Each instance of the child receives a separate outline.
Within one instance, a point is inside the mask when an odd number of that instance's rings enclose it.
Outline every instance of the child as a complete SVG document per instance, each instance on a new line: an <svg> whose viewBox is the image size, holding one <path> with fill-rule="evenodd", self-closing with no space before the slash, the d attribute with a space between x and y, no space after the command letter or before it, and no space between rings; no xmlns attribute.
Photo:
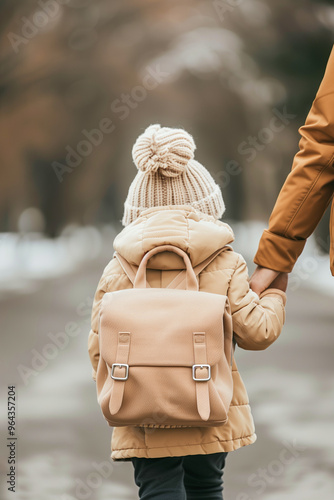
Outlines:
<svg viewBox="0 0 334 500"><path fill-rule="evenodd" d="M125 210L122 222L125 227L114 240L114 249L132 265L138 266L145 253L159 245L169 244L181 248L189 255L192 265L196 266L218 250L223 250L199 275L199 289L204 291L228 296L232 312L234 339L239 347L250 350L263 350L278 338L284 323L287 279L285 275L280 276L259 298L250 288L247 267L243 257L228 246L235 239L231 227L219 220L225 211L221 190L207 170L194 159L195 145L193 139L186 131L151 125L138 138L132 150L133 160L139 170L130 187L124 206ZM246 389L233 358L233 396L226 424L217 427L170 428L116 427L113 432L111 447L113 460L132 460L135 472L135 478L141 500L192 500L196 499L215 500L222 499L222 474L228 452L255 442L256 437ZM105 292L131 288L132 284L115 257L109 263L104 271L96 292L92 314L92 327L89 337L89 353L93 369L92 376L95 381L99 357L98 326L100 303ZM154 256L148 263L147 280L152 287L166 287L185 266L181 257L171 252L164 252Z"/></svg>

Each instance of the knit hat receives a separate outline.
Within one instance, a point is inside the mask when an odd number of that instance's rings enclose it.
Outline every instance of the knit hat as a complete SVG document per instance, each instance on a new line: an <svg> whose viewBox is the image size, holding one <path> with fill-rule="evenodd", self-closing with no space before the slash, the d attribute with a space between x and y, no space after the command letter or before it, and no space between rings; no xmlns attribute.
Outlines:
<svg viewBox="0 0 334 500"><path fill-rule="evenodd" d="M172 205L189 205L204 213L220 219L225 210L225 206L220 188L216 183L206 168L194 159L195 144L191 135L183 129L166 128L157 124L149 126L137 139L132 150L133 160L139 171L131 184L124 206L124 212L122 223L125 227L135 220L143 210L154 207Z"/></svg>

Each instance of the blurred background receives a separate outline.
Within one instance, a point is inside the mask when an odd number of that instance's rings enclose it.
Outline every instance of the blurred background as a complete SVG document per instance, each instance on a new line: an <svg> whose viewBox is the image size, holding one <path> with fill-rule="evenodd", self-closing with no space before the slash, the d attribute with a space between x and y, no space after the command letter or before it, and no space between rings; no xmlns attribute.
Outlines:
<svg viewBox="0 0 334 500"><path fill-rule="evenodd" d="M18 395L18 498L39 500L87 498L95 500L136 498L130 464L114 465L108 460L110 430L106 427L97 407L86 347L91 302L101 272L112 255L112 240L120 228L124 197L136 171L131 158L131 147L137 136L151 123L184 128L193 135L197 146L196 158L211 171L222 189L227 209L223 219L232 224L236 237L234 248L244 254L252 271L252 260L262 231L298 149L298 128L303 124L321 81L334 40L334 6L330 0L211 0L127 0L26 0L18 2L0 1L0 301L3 342L1 373L3 401L9 384L16 384ZM328 217L326 213L290 278L287 322L282 340L258 358L256 353L240 353L239 367L250 393L259 437L256 444L232 455L226 474L226 491L230 500L313 498L316 493L326 500L332 499L334 458L332 433L334 384L331 372L333 283L330 278L328 255L329 242ZM284 439L300 445L292 464L277 467ZM76 324L81 332L62 347L56 345L53 334L65 331L69 321ZM261 468L271 467L262 490L248 479ZM5 478L8 468L5 444L0 466ZM6 440L6 416L0 423Z"/></svg>

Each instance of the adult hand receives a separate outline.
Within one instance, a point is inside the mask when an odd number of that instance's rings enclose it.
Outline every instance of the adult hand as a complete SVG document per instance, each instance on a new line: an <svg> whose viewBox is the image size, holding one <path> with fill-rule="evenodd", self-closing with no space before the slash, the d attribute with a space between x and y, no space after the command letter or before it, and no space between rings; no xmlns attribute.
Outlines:
<svg viewBox="0 0 334 500"><path fill-rule="evenodd" d="M276 271L266 268L259 266L258 265L252 276L250 280L250 285L251 289L259 295L262 292L270 286L271 284L280 273Z"/></svg>

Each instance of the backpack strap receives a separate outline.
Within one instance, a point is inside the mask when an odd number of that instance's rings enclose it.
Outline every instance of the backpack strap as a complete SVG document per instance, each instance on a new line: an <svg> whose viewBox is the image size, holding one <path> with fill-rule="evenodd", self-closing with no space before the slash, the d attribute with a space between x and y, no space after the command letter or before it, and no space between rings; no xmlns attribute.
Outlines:
<svg viewBox="0 0 334 500"><path fill-rule="evenodd" d="M192 368L193 372L193 379L196 384L196 389L197 409L199 414L203 421L208 421L210 414L210 406L209 387L208 382L211 377L211 368L207 363L207 355L206 336L205 332L194 332L193 337L194 357L195 363Z"/></svg>
<svg viewBox="0 0 334 500"><path fill-rule="evenodd" d="M115 251L113 256L117 259L123 270L126 274L133 285L138 267L131 264L123 257L116 251ZM202 262L193 268L196 276L197 276L226 248L226 246L230 249L233 249L227 245L224 247L217 250L206 259ZM186 270L184 269L168 284L167 288L176 288L184 286L184 282L186 278ZM150 287L148 281L146 287Z"/></svg>
<svg viewBox="0 0 334 500"><path fill-rule="evenodd" d="M226 246L230 251L231 250L233 249L229 246L227 245L224 247L217 250L201 263L194 267L195 274L197 275L209 265L222 251L226 250Z"/></svg>
<svg viewBox="0 0 334 500"><path fill-rule="evenodd" d="M130 347L131 333L129 332L118 332L118 342L116 356L116 361L111 368L111 377L114 381L110 401L109 408L111 415L115 415L120 409L122 405L125 387L125 382L128 378L129 372L129 366L128 364Z"/></svg>
<svg viewBox="0 0 334 500"><path fill-rule="evenodd" d="M217 250L206 259L192 269L194 270L196 276L197 276L227 247L224 247ZM169 284L166 288L177 288L184 284L185 276L185 270L182 270ZM227 248L231 249L231 246Z"/></svg>
<svg viewBox="0 0 334 500"><path fill-rule="evenodd" d="M167 251L172 252L181 256L186 266L185 275L185 289L192 290L198 290L198 281L195 274L194 270L189 257L187 253L179 247L172 245L167 244L165 245L160 245L152 249L145 254L140 263L138 269L134 283L134 287L138 288L146 287L146 276L147 264L150 259L155 255Z"/></svg>
<svg viewBox="0 0 334 500"><path fill-rule="evenodd" d="M114 257L117 259L123 270L128 277L132 284L134 284L134 282L138 267L131 264L122 256L116 251L114 253ZM148 281L146 287L150 287Z"/></svg>

